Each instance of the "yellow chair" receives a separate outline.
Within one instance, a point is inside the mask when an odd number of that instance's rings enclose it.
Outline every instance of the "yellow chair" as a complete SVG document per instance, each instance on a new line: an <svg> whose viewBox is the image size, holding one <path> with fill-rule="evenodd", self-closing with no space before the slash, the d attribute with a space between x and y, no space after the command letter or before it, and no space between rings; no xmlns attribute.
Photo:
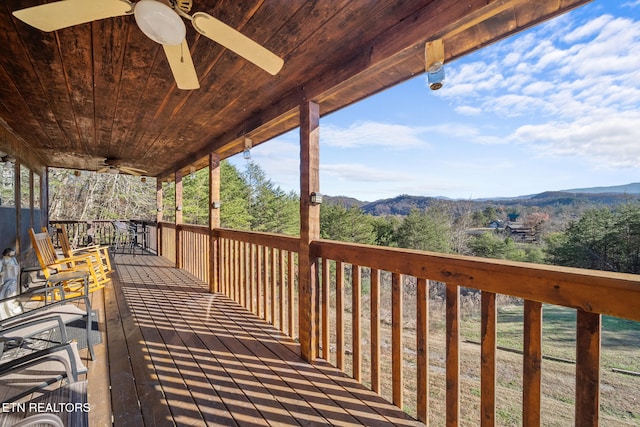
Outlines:
<svg viewBox="0 0 640 427"><path fill-rule="evenodd" d="M103 268L101 263L95 261L95 257L91 254L79 255L69 257L59 258L48 233L35 233L32 228L29 231L32 243L45 278L49 281L50 276L55 273L70 272L87 272L89 277L89 282L88 291L92 292L96 290L101 289L111 280L108 276ZM85 290L83 281L72 279L64 282L64 287L67 298L84 294Z"/></svg>
<svg viewBox="0 0 640 427"><path fill-rule="evenodd" d="M68 235L67 230L63 225L57 224L56 227L56 231L61 248L64 256L69 258L76 256L89 254L94 257L92 260L101 264L103 271L107 274L111 273L112 269L108 251L110 247L106 246L92 245L80 248L73 248L70 242Z"/></svg>

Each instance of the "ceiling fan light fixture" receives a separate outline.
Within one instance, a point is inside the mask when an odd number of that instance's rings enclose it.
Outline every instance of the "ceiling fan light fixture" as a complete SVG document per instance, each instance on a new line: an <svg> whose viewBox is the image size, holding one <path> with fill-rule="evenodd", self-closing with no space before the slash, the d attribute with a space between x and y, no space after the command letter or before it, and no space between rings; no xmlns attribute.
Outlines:
<svg viewBox="0 0 640 427"><path fill-rule="evenodd" d="M180 45L185 38L186 34L186 28L184 23L180 16L169 6L156 0L141 0L135 4L134 14L136 22L139 27L144 34L155 42L165 45Z"/></svg>

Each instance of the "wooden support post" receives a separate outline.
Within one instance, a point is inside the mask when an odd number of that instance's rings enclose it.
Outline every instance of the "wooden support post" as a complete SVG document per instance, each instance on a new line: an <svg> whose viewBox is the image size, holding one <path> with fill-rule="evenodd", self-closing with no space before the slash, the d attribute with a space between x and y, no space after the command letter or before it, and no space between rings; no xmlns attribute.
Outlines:
<svg viewBox="0 0 640 427"><path fill-rule="evenodd" d="M157 179L156 182L156 235L157 256L162 256L162 230L161 223L163 220L163 185L161 179Z"/></svg>
<svg viewBox="0 0 640 427"><path fill-rule="evenodd" d="M14 249L17 254L21 254L22 249L21 244L22 221L21 210L21 185L20 162L19 160L16 160L14 164L14 203L16 218L15 227L16 225L15 234L15 240Z"/></svg>
<svg viewBox="0 0 640 427"><path fill-rule="evenodd" d="M320 206L311 204L311 193L319 191L319 105L313 102L305 101L300 105L300 238L299 261L299 334L301 355L306 361L311 362L316 358L317 344L317 312L316 301L318 260L310 254L310 245L312 241L319 239L319 222Z"/></svg>
<svg viewBox="0 0 640 427"><path fill-rule="evenodd" d="M209 283L210 293L219 292L219 274L220 270L219 247L219 242L216 234L215 229L220 227L220 158L218 154L212 153L209 156L209 230Z"/></svg>
<svg viewBox="0 0 640 427"><path fill-rule="evenodd" d="M48 225L49 221L49 167L45 168L40 181L40 190L41 222L39 226Z"/></svg>
<svg viewBox="0 0 640 427"><path fill-rule="evenodd" d="M175 176L175 223L176 227L175 234L176 241L175 248L176 252L175 257L176 268L182 268L182 254L183 252L180 226L183 222L183 216L182 212L183 206L183 189L182 174L180 171L176 171Z"/></svg>
<svg viewBox="0 0 640 427"><path fill-rule="evenodd" d="M34 210L35 205L34 184L34 172L31 168L29 171L29 208L30 228L38 229L40 225L35 225Z"/></svg>

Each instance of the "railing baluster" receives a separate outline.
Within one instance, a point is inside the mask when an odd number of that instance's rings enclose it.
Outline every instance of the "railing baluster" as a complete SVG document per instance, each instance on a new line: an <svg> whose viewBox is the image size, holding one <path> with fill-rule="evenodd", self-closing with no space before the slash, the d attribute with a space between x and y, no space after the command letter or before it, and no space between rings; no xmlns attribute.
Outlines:
<svg viewBox="0 0 640 427"><path fill-rule="evenodd" d="M450 427L458 426L460 410L459 405L459 327L460 293L458 285L446 283L446 288L446 425Z"/></svg>
<svg viewBox="0 0 640 427"><path fill-rule="evenodd" d="M496 347L497 327L496 294L490 292L482 291L481 294L481 398L481 426L488 427L495 425L495 401L496 379Z"/></svg>
<svg viewBox="0 0 640 427"><path fill-rule="evenodd" d="M242 280L243 248L243 244L240 240L235 240L236 244L236 252L235 256L236 264L236 301L239 305L243 305L243 285Z"/></svg>
<svg viewBox="0 0 640 427"><path fill-rule="evenodd" d="M238 255L239 249L238 251L239 242L236 240L232 240L232 262L233 260L232 269L232 276L233 296L233 300L237 302L239 301L238 276L238 261L239 253Z"/></svg>
<svg viewBox="0 0 640 427"><path fill-rule="evenodd" d="M232 266L233 266L231 246L232 240L227 238L227 295L229 298L233 298L233 293L232 291L233 287L231 281L233 277L232 272Z"/></svg>
<svg viewBox="0 0 640 427"><path fill-rule="evenodd" d="M228 239L224 238L221 241L221 250L223 259L221 263L222 269L222 293L229 297L229 267L230 257L228 245L229 243Z"/></svg>
<svg viewBox="0 0 640 427"><path fill-rule="evenodd" d="M278 286L279 308L279 321L280 329L283 333L286 331L284 314L285 310L285 296L283 292L284 288L285 274L285 255L283 250L278 249L279 257L279 275Z"/></svg>
<svg viewBox="0 0 640 427"><path fill-rule="evenodd" d="M295 338L295 321L294 317L295 311L295 298L294 294L295 288L295 265L294 252L288 250L288 299L289 307L288 305L289 329L289 334L291 338Z"/></svg>
<svg viewBox="0 0 640 427"><path fill-rule="evenodd" d="M343 318L344 314L344 304L343 271L344 269L342 261L336 261L336 366L339 370L344 371L344 322Z"/></svg>
<svg viewBox="0 0 640 427"><path fill-rule="evenodd" d="M263 276L262 262L263 256L263 247L259 244L256 249L256 267L257 271L256 294L256 314L258 317L262 317L262 313L264 309L263 301L261 297L262 295L261 288L262 290Z"/></svg>
<svg viewBox="0 0 640 427"><path fill-rule="evenodd" d="M240 305L246 307L246 284L247 286L246 277L246 263L245 259L246 255L246 243L242 241L239 241L239 263L239 274L238 276L240 297Z"/></svg>
<svg viewBox="0 0 640 427"><path fill-rule="evenodd" d="M253 313L255 313L255 299L254 301L255 290L255 244L251 243L249 244L248 267L248 288L249 296L248 294L249 304L249 310Z"/></svg>
<svg viewBox="0 0 640 427"><path fill-rule="evenodd" d="M262 267L264 272L263 275L262 291L263 301L263 308L264 310L263 315L263 319L269 323L269 312L268 297L269 269L269 249L267 246L263 246L263 265Z"/></svg>
<svg viewBox="0 0 640 427"><path fill-rule="evenodd" d="M329 288L329 262L326 258L322 258L321 262L322 276L321 282L322 290L321 296L322 340L321 338L322 346L322 356L326 361L330 361L330 354L329 350L330 346L330 333L329 310L330 299Z"/></svg>
<svg viewBox="0 0 640 427"><path fill-rule="evenodd" d="M523 373L523 427L539 427L541 420L541 373L542 351L542 304L539 302L525 300L524 305L524 320Z"/></svg>
<svg viewBox="0 0 640 427"><path fill-rule="evenodd" d="M583 427L590 426L595 427L599 425L599 399L600 365L601 323L601 315L578 310L577 315L576 367L576 392L575 415L575 425Z"/></svg>
<svg viewBox="0 0 640 427"><path fill-rule="evenodd" d="M417 278L416 331L417 365L417 419L423 423L428 424L429 377L428 373L429 365L428 336L429 289L427 280L422 278Z"/></svg>
<svg viewBox="0 0 640 427"><path fill-rule="evenodd" d="M274 327L278 327L276 319L277 318L276 314L277 300L276 290L277 286L277 252L275 248L271 248L271 270L270 293L270 313L271 323Z"/></svg>
<svg viewBox="0 0 640 427"><path fill-rule="evenodd" d="M381 390L380 365L380 271L376 269L371 269L371 288L370 307L371 313L370 317L371 321L370 331L371 339L371 386L373 391L380 394Z"/></svg>
<svg viewBox="0 0 640 427"><path fill-rule="evenodd" d="M352 263L352 351L352 366L353 378L359 382L361 381L362 372L361 363L361 329L360 325L361 315L361 267Z"/></svg>
<svg viewBox="0 0 640 427"><path fill-rule="evenodd" d="M228 239L227 246L227 278L228 282L227 286L228 288L227 290L228 294L227 294L230 299L233 299L233 258L233 241L230 239Z"/></svg>
<svg viewBox="0 0 640 427"><path fill-rule="evenodd" d="M395 405L402 409L403 407L403 352L402 349L403 315L402 280L402 275L394 272L392 275L392 400Z"/></svg>

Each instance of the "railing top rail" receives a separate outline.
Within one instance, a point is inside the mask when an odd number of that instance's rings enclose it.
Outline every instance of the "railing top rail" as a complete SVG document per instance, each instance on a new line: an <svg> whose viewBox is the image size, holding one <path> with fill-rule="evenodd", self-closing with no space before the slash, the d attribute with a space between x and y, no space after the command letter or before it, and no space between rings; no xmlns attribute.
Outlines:
<svg viewBox="0 0 640 427"><path fill-rule="evenodd" d="M300 242L299 237L273 233L256 232L252 231L242 231L230 229L218 228L213 231L217 237L243 241L249 243L272 247L293 252L298 252L300 247Z"/></svg>
<svg viewBox="0 0 640 427"><path fill-rule="evenodd" d="M50 220L49 222L53 224L73 224L92 223L96 224L105 223L112 223L116 221L125 222L129 221L140 224L151 225L155 225L156 223L155 221L142 219L128 219L130 220L124 219L111 220L101 219L88 219L86 220Z"/></svg>
<svg viewBox="0 0 640 427"><path fill-rule="evenodd" d="M394 248L320 240L312 243L312 252L315 256L412 276L450 283L462 286L563 306L640 321L640 276L628 274L482 258Z"/></svg>
<svg viewBox="0 0 640 427"><path fill-rule="evenodd" d="M299 237L273 233L250 231L246 231L223 228L217 228L212 231L215 237L241 241L254 244L271 247L293 252L299 252ZM210 231L208 226L187 224L179 224L177 228L193 232L206 234ZM176 225L174 223L162 222L160 227L175 229Z"/></svg>
<svg viewBox="0 0 640 427"><path fill-rule="evenodd" d="M179 224L178 227L179 229L202 234L208 234L210 230L207 226L202 225L188 224Z"/></svg>

